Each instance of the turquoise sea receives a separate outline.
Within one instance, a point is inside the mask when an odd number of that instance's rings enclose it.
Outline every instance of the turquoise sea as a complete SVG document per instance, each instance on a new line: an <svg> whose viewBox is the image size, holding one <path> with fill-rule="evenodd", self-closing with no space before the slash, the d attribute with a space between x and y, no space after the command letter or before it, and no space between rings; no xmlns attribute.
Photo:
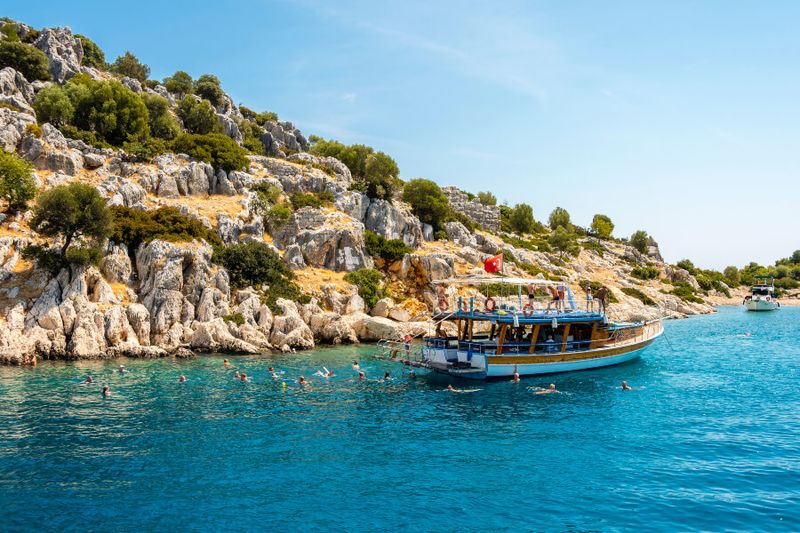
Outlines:
<svg viewBox="0 0 800 533"><path fill-rule="evenodd" d="M509 382L456 384L483 389L470 395L443 392L449 380L437 376L410 380L402 367L368 358L369 346L332 348L288 356L230 358L253 382L237 382L219 355L186 360L127 360L128 374L114 372L120 361L41 364L37 369L0 367L0 531L203 531L218 530L483 531L581 531L800 530L800 308L760 314L725 307L717 315L667 322L666 333L637 361L618 367ZM357 357L369 380L356 383L350 363ZM287 385L271 380L266 368L271 365L286 373ZM534 395L531 390L553 382L562 394ZM311 375L323 365L337 372L330 382ZM291 381L302 373L314 384L304 390ZM617 387L623 378L638 390L623 392ZM112 397L101 397L101 383L111 386ZM89 372L99 381L93 385L80 384ZM385 370L392 371L394 381L378 381ZM180 373L189 379L177 384Z"/></svg>

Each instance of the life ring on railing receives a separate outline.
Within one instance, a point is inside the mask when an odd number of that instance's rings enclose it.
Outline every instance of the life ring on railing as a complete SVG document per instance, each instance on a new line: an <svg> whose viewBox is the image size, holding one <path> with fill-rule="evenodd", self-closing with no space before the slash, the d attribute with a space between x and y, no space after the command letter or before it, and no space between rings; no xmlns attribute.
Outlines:
<svg viewBox="0 0 800 533"><path fill-rule="evenodd" d="M446 298L445 297L441 297L438 301L438 306L440 310L440 311L445 312L448 308L448 302Z"/></svg>
<svg viewBox="0 0 800 533"><path fill-rule="evenodd" d="M769 302L770 300L771 302L771 298L770 296L766 296L765 301Z"/></svg>
<svg viewBox="0 0 800 533"><path fill-rule="evenodd" d="M523 313L526 318L528 318L532 316L534 312L534 310L533 306L529 303L523 307Z"/></svg>
<svg viewBox="0 0 800 533"><path fill-rule="evenodd" d="M465 314L470 312L468 303L466 300L462 300L461 305L461 312Z"/></svg>
<svg viewBox="0 0 800 533"><path fill-rule="evenodd" d="M484 309L488 312L492 312L496 309L497 305L495 299L491 297L489 297L485 300L484 305Z"/></svg>

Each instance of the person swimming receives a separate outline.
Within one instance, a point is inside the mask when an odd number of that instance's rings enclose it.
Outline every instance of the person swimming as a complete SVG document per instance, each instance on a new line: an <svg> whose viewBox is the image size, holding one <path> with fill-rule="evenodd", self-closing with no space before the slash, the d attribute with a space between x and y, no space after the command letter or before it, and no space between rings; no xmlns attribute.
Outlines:
<svg viewBox="0 0 800 533"><path fill-rule="evenodd" d="M385 381L389 381L393 379L391 376L389 371L386 371L384 374L383 380Z"/></svg>
<svg viewBox="0 0 800 533"><path fill-rule="evenodd" d="M185 375L180 375L178 379L178 380L179 383L183 383L187 381L187 377L186 379Z"/></svg>
<svg viewBox="0 0 800 533"><path fill-rule="evenodd" d="M515 370L512 376L512 380L510 381L517 383L515 382L520 382L520 377L519 373Z"/></svg>
<svg viewBox="0 0 800 533"><path fill-rule="evenodd" d="M240 371L236 370L234 376L235 379L240 379L241 377Z"/></svg>
<svg viewBox="0 0 800 533"><path fill-rule="evenodd" d="M126 373L127 371L124 365L120 364L118 367L117 372L120 373Z"/></svg>
<svg viewBox="0 0 800 533"><path fill-rule="evenodd" d="M107 397L111 395L109 386L103 386L102 392L102 396Z"/></svg>
<svg viewBox="0 0 800 533"><path fill-rule="evenodd" d="M561 392L557 390L554 384L551 383L548 389L540 390L534 393L535 394L547 394L557 393Z"/></svg>
<svg viewBox="0 0 800 533"><path fill-rule="evenodd" d="M246 374L244 373L243 372L240 376L240 381L243 382L250 382L250 380Z"/></svg>
<svg viewBox="0 0 800 533"><path fill-rule="evenodd" d="M353 369L357 371L361 368L360 367L358 360L354 360L352 366Z"/></svg>
<svg viewBox="0 0 800 533"><path fill-rule="evenodd" d="M231 365L228 359L224 359L223 361L223 365L226 367L230 367Z"/></svg>
<svg viewBox="0 0 800 533"><path fill-rule="evenodd" d="M623 391L628 390L633 390L628 384L626 380L623 380L621 383L621 388Z"/></svg>
<svg viewBox="0 0 800 533"><path fill-rule="evenodd" d="M279 378L278 374L276 372L273 367L269 367L268 372L269 370L270 376L271 376L273 380L278 380Z"/></svg>
<svg viewBox="0 0 800 533"><path fill-rule="evenodd" d="M299 378L297 383L302 386L310 385L309 384L309 383L305 378L305 377L301 375Z"/></svg>
<svg viewBox="0 0 800 533"><path fill-rule="evenodd" d="M417 376L414 369L412 367L409 371L408 375L410 379L415 380L417 379Z"/></svg>
<svg viewBox="0 0 800 533"><path fill-rule="evenodd" d="M331 370L329 370L325 367L323 367L322 370L319 370L314 374L327 379L334 376L334 372Z"/></svg>
<svg viewBox="0 0 800 533"><path fill-rule="evenodd" d="M364 380L365 378L365 373L363 371L359 371L358 374L358 379L360 380Z"/></svg>
<svg viewBox="0 0 800 533"><path fill-rule="evenodd" d="M92 375L88 375L86 379L82 382L85 384L90 384L94 383L94 381Z"/></svg>
<svg viewBox="0 0 800 533"><path fill-rule="evenodd" d="M477 392L481 390L482 389L458 389L454 388L452 384L449 384L446 390L450 392L457 393L468 393Z"/></svg>

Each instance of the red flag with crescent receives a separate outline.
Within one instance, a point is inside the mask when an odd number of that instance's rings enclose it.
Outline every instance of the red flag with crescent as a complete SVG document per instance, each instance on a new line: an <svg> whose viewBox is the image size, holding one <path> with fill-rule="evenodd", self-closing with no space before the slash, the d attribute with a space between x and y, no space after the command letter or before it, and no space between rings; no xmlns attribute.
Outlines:
<svg viewBox="0 0 800 533"><path fill-rule="evenodd" d="M503 255L502 253L484 260L484 270L488 273L497 273L502 271L503 265Z"/></svg>

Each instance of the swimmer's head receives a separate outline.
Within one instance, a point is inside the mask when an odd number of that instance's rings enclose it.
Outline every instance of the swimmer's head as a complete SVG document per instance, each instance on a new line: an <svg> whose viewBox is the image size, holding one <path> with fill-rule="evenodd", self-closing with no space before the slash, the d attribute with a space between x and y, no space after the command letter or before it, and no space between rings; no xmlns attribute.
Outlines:
<svg viewBox="0 0 800 533"><path fill-rule="evenodd" d="M552 390L555 390L555 385L551 383L549 387L551 391Z"/></svg>

